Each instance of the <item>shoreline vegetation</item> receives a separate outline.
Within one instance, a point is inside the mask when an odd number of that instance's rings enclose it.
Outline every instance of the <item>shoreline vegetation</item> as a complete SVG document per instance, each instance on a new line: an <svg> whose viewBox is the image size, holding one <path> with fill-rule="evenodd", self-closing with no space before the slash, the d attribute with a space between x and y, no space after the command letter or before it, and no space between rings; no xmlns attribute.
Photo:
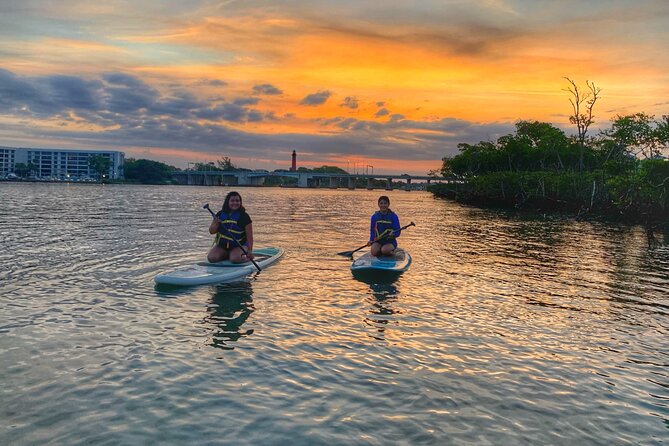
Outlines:
<svg viewBox="0 0 669 446"><path fill-rule="evenodd" d="M633 115L619 116L614 119L611 127L592 138L569 137L561 130L548 123L533 121L518 121L514 133L500 137L496 142L482 141L477 144L459 144L460 151L458 155L443 158L441 175L454 177L458 180L449 184L435 184L427 187L436 196L481 206L497 206L540 211L566 211L580 217L587 215L630 221L652 227L666 224L669 219L669 161L660 154L669 144L669 116L664 115L660 121L642 113Z"/></svg>
<svg viewBox="0 0 669 446"><path fill-rule="evenodd" d="M460 154L442 159L441 176L456 178L451 184L437 184L428 186L428 190L436 196L474 205L503 207L548 212L564 211L575 214L578 218L598 217L644 224L650 235L655 227L667 227L669 220L669 160L662 154L669 149L669 115L664 115L659 119L645 113L614 116L609 128L602 130L595 136L588 136L588 130L594 122L594 108L602 90L586 80L587 89L582 89L571 79L565 78L569 85L567 89L572 110L569 120L576 128L576 135L568 136L560 129L549 123L525 120L517 121L514 133L500 137L495 141L482 141L477 144L458 143Z"/></svg>

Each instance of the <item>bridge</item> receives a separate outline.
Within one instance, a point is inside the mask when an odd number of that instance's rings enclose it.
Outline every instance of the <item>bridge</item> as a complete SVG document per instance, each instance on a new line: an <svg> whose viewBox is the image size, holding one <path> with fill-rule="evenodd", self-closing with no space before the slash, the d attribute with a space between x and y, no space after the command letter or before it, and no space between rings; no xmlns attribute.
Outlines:
<svg viewBox="0 0 669 446"><path fill-rule="evenodd" d="M373 180L377 179L385 180L385 190L393 190L393 180L402 180L404 189L412 189L412 181L423 181L428 184L432 182L443 183L455 182L455 178L411 175L405 174L398 175L392 174L358 174L324 173L292 171L198 171L186 170L172 172L173 179L180 184L191 185L220 186L263 186L267 178L274 177L295 178L297 187L303 188L308 187L322 187L325 181L330 188L346 187L350 189L355 189L356 180L360 179L367 180L367 189L374 189Z"/></svg>

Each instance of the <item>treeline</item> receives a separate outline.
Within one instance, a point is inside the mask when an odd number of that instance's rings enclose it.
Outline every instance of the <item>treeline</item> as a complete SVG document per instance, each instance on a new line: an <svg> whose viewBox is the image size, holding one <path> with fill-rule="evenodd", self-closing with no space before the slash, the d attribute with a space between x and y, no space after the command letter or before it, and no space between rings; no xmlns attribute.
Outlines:
<svg viewBox="0 0 669 446"><path fill-rule="evenodd" d="M181 170L177 168L157 161L142 159L126 158L124 164L124 174L125 182L145 184L168 184L172 183L172 172Z"/></svg>
<svg viewBox="0 0 669 446"><path fill-rule="evenodd" d="M548 123L533 121L518 122L514 133L500 137L496 142L482 141L477 144L459 144L460 154L444 158L441 173L459 180L451 184L432 185L429 190L438 195L451 197L463 202L549 209L562 209L581 213L594 212L621 215L640 221L666 220L669 215L669 162L661 155L669 146L669 115L657 120L651 115L639 113L615 117L610 128L593 137L586 138L582 126L577 136L568 136L560 129ZM570 117L573 124L578 115ZM593 123L590 115L588 124Z"/></svg>

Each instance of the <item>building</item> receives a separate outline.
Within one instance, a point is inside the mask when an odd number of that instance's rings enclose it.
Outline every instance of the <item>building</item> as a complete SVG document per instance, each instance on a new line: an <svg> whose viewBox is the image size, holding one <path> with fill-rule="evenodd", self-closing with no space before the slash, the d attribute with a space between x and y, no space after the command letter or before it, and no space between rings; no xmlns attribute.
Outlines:
<svg viewBox="0 0 669 446"><path fill-rule="evenodd" d="M103 174L109 179L123 179L124 153L116 151L80 150L48 149L0 147L0 178L16 172L16 165L21 163L29 167L31 176L41 179L79 180L86 179L100 180L99 175L89 164L89 159L94 156L101 156L110 160L110 166L107 174Z"/></svg>
<svg viewBox="0 0 669 446"><path fill-rule="evenodd" d="M290 171L293 172L297 171L296 160L296 152L297 151L293 150L292 155L292 159Z"/></svg>

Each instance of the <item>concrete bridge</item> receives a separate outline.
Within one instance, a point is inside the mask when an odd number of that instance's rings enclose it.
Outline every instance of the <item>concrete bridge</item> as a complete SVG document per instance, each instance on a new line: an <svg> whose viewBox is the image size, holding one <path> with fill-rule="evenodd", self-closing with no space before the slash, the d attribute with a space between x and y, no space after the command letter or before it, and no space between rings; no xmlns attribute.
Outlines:
<svg viewBox="0 0 669 446"><path fill-rule="evenodd" d="M297 187L322 187L326 181L329 188L347 187L354 190L356 179L367 179L367 189L373 189L373 179L386 180L385 190L393 189L393 180L403 180L405 188L410 189L413 180L423 181L429 184L433 182L442 183L454 182L455 178L410 175L406 174L399 175L389 174L355 174L325 173L290 171L277 171L273 172L261 171L173 171L172 176L179 184L192 185L221 186L263 186L267 177L280 177L295 178L297 182Z"/></svg>

